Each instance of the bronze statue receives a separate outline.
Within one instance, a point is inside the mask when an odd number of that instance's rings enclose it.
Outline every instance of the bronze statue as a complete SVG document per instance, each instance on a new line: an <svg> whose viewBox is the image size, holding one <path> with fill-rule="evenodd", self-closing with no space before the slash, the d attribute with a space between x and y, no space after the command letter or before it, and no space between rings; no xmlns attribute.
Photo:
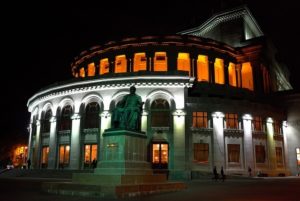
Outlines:
<svg viewBox="0 0 300 201"><path fill-rule="evenodd" d="M136 89L133 85L130 88L130 94L124 96L122 100L117 104L115 109L113 110L112 119L112 124L113 128L126 129L131 130L140 131L141 127L141 115L143 102L142 101L141 96L135 94Z"/></svg>

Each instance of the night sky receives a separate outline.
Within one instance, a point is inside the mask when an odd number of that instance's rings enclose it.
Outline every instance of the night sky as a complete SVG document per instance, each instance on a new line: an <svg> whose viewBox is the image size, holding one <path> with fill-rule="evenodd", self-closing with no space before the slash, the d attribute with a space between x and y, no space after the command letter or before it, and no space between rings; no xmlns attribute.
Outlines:
<svg viewBox="0 0 300 201"><path fill-rule="evenodd" d="M201 24L216 12L223 8L229 8L242 2L246 3L265 34L271 38L279 51L278 59L286 63L291 72L291 82L294 88L300 90L300 81L298 77L300 65L299 58L300 39L299 24L299 14L300 8L293 1L287 0L279 2L275 1L227 1L216 0L202 1L198 0L188 1L164 1L145 1L138 3L131 1L109 1L113 3L104 3L100 1L96 4L87 1L83 4L69 3L69 5L62 5L50 3L31 5L12 5L7 15L3 16L4 23L1 25L3 33L2 40L9 45L1 47L6 53L4 58L5 64L1 65L2 76L1 83L3 88L1 101L2 105L1 134L0 146L8 141L20 139L27 141L28 135L27 128L30 115L27 110L27 100L40 89L56 82L72 78L70 64L75 56L81 52L95 45L100 45L112 40L118 40L126 37L150 35L172 34Z"/></svg>

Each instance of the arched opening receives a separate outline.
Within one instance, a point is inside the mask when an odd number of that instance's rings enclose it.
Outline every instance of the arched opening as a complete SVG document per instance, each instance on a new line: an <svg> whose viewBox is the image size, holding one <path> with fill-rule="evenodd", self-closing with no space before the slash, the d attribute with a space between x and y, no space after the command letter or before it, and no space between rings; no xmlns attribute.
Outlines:
<svg viewBox="0 0 300 201"><path fill-rule="evenodd" d="M100 108L98 103L96 102L92 102L88 104L87 105L85 110L85 114L84 127L85 129L94 128L99 128L100 123L99 112Z"/></svg>
<svg viewBox="0 0 300 201"><path fill-rule="evenodd" d="M214 67L215 83L218 84L224 84L224 63L222 59L216 58L215 60Z"/></svg>
<svg viewBox="0 0 300 201"><path fill-rule="evenodd" d="M237 87L236 72L235 64L230 62L229 64L228 71L229 85L236 87Z"/></svg>
<svg viewBox="0 0 300 201"><path fill-rule="evenodd" d="M209 72L208 57L204 55L198 55L197 64L197 77L198 81L202 81L209 82Z"/></svg>
<svg viewBox="0 0 300 201"><path fill-rule="evenodd" d="M102 75L108 73L109 73L109 63L108 58L104 58L106 59L102 59L100 60L100 64L99 69L100 67L99 74Z"/></svg>
<svg viewBox="0 0 300 201"><path fill-rule="evenodd" d="M124 55L119 55L115 57L115 73L122 73L127 72L127 63L126 56Z"/></svg>
<svg viewBox="0 0 300 201"><path fill-rule="evenodd" d="M147 62L146 56L145 53L135 53L134 56L134 61L133 70L134 72L146 70Z"/></svg>
<svg viewBox="0 0 300 201"><path fill-rule="evenodd" d="M87 76L95 76L95 64L94 63L90 63L89 65L88 63L88 69Z"/></svg>
<svg viewBox="0 0 300 201"><path fill-rule="evenodd" d="M177 69L182 71L186 71L189 72L189 76L190 74L190 58L189 53L178 53L177 65Z"/></svg>
<svg viewBox="0 0 300 201"><path fill-rule="evenodd" d="M170 125L170 107L168 101L167 101L164 99L157 99L153 101L151 105L151 127L169 127Z"/></svg>
<svg viewBox="0 0 300 201"><path fill-rule="evenodd" d="M242 71L241 69L242 77L242 88L245 88L253 91L253 80L252 71L252 67L250 63L251 62L246 62L248 63L243 63L242 66Z"/></svg>
<svg viewBox="0 0 300 201"><path fill-rule="evenodd" d="M167 59L166 52L155 52L154 63L154 71L167 71Z"/></svg>
<svg viewBox="0 0 300 201"><path fill-rule="evenodd" d="M60 123L58 128L60 128L57 130L62 131L67 130L71 130L72 121L71 118L72 113L72 109L71 105L66 105L68 106L65 106L62 110L60 118Z"/></svg>

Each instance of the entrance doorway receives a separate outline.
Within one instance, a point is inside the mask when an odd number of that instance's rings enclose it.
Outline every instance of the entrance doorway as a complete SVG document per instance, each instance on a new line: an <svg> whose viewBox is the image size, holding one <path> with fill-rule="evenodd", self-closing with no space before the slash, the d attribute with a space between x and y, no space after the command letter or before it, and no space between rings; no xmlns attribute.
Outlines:
<svg viewBox="0 0 300 201"><path fill-rule="evenodd" d="M152 146L152 168L155 169L168 169L169 149L169 147L167 143L153 143Z"/></svg>

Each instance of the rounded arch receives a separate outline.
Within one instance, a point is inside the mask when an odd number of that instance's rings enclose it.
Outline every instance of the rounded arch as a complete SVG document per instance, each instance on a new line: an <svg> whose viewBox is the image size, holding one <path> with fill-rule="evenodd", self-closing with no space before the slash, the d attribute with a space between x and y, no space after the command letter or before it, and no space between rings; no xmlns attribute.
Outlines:
<svg viewBox="0 0 300 201"><path fill-rule="evenodd" d="M57 116L60 116L61 114L62 108L63 108L68 105L70 105L72 108L73 113L74 111L74 100L70 97L66 97L60 101L58 105L57 111L56 115L57 113Z"/></svg>
<svg viewBox="0 0 300 201"><path fill-rule="evenodd" d="M126 95L130 93L129 92L128 90L123 90L119 91L112 96L109 108L110 108L110 110L114 109L116 104Z"/></svg>
<svg viewBox="0 0 300 201"><path fill-rule="evenodd" d="M34 123L38 118L38 116L39 108L36 106L31 114L31 121L29 122Z"/></svg>
<svg viewBox="0 0 300 201"><path fill-rule="evenodd" d="M145 105L144 106L145 109L149 110L151 105L154 100L159 99L163 99L167 101L169 103L170 109L172 109L176 108L176 105L174 100L174 96L169 91L158 89L160 90L155 90L149 93L146 97Z"/></svg>
<svg viewBox="0 0 300 201"><path fill-rule="evenodd" d="M81 101L80 108L80 114L81 114L85 111L86 107L89 103L96 102L99 106L101 111L101 108L104 108L103 102L103 98L98 94L92 93L91 94L87 94L86 97L85 95Z"/></svg>
<svg viewBox="0 0 300 201"><path fill-rule="evenodd" d="M53 104L50 102L46 102L42 108L42 114L41 118L44 119L45 113L50 109L52 114L54 114L53 108Z"/></svg>

